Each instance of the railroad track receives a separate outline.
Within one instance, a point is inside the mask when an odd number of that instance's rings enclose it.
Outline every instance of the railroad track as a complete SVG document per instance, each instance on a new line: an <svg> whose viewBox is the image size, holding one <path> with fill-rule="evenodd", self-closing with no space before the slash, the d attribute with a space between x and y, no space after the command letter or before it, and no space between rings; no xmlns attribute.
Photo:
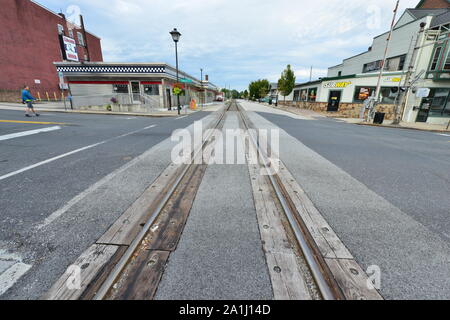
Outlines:
<svg viewBox="0 0 450 320"><path fill-rule="evenodd" d="M154 298L171 253L176 249L207 167L203 162L194 161L191 165L171 165L161 176L103 237L77 260L74 265L80 267L84 275L79 289L68 288L67 283L73 280L74 273L66 273L43 298L48 299L113 300L149 300ZM240 127L248 133L246 142L259 154L257 165L249 166L253 180L255 202L269 202L279 214L287 235L283 240L283 247L288 242L291 249L304 267L297 268L298 276L279 280L278 274L285 268L292 268L292 263L280 263L279 258L271 273L273 287L278 281L285 282L279 286L291 287L286 295L274 287L275 298L340 300L351 299L381 299L377 291L364 288L365 274L339 242L329 226L322 223L312 226L311 221L304 222L305 213L311 216L311 203L305 201L305 195L283 165L279 173L270 173L273 164L269 158L270 146L266 151L260 147L258 138L250 129L256 129L244 110L236 101L231 101L216 115L211 128L222 130L228 111L239 115ZM214 145L214 136L209 136L192 153L192 159L203 158L203 150ZM260 221L263 240L267 237L277 238L282 233L279 228L272 236L264 232L271 229L269 225L277 222L269 221L266 225ZM266 188L271 196L257 200L258 192ZM277 256L267 247L266 254L268 261ZM268 174L258 176L258 170L266 170ZM297 283L303 280L308 285L301 287ZM260 208L268 206L264 203ZM298 293L291 291L306 291Z"/></svg>

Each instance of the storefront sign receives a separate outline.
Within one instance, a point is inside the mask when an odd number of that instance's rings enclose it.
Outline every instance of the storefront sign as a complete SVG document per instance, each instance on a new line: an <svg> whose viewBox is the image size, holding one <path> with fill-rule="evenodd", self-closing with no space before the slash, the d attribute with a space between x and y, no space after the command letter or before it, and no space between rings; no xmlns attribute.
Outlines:
<svg viewBox="0 0 450 320"><path fill-rule="evenodd" d="M345 88L352 84L351 80L346 82L331 82L324 84L324 88Z"/></svg>
<svg viewBox="0 0 450 320"><path fill-rule="evenodd" d="M416 93L416 97L421 98L425 98L429 96L431 90L428 88L419 88Z"/></svg>
<svg viewBox="0 0 450 320"><path fill-rule="evenodd" d="M384 79L384 82L392 82L397 83L401 82L401 77L388 77Z"/></svg>
<svg viewBox="0 0 450 320"><path fill-rule="evenodd" d="M79 60L76 43L74 39L64 36L60 36L62 37L61 42L62 40L63 51L65 60L73 61L78 62Z"/></svg>

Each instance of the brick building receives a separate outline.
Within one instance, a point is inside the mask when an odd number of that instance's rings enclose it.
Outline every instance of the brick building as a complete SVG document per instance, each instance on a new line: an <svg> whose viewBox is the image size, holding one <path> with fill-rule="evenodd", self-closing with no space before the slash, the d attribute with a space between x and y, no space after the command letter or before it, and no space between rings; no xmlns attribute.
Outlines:
<svg viewBox="0 0 450 320"><path fill-rule="evenodd" d="M82 28L67 21L64 15L55 13L30 0L1 0L0 21L0 101L18 101L20 97L20 90L25 85L29 85L34 95L40 94L41 98L46 98L46 91L53 99L55 92L59 98L61 94L58 75L53 62L64 60L60 42L60 34L75 40L78 53L79 61L103 61L100 38L88 32L84 33Z"/></svg>
<svg viewBox="0 0 450 320"><path fill-rule="evenodd" d="M450 2L447 0L422 0L418 5L416 8L417 9L429 9L446 8L450 8Z"/></svg>

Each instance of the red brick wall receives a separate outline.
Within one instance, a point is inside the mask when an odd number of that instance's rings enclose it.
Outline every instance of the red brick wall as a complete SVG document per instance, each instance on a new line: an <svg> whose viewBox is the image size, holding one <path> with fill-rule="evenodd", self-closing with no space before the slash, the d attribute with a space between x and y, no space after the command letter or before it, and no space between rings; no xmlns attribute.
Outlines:
<svg viewBox="0 0 450 320"><path fill-rule="evenodd" d="M418 8L428 9L433 8L450 8L450 3L446 0L425 0Z"/></svg>
<svg viewBox="0 0 450 320"><path fill-rule="evenodd" d="M28 0L1 0L0 20L0 100L10 100L15 91L19 97L21 88L26 84L30 86L33 94L40 92L42 97L48 90L53 96L53 92L59 92L59 79L53 62L61 61L62 57L59 42L57 24L63 25L67 36L68 26L61 17ZM91 61L103 61L100 39L88 33L87 38L90 53ZM79 47L79 55L82 60L84 56L83 48ZM35 84L35 79L41 80L41 84ZM73 34L76 40L76 29Z"/></svg>

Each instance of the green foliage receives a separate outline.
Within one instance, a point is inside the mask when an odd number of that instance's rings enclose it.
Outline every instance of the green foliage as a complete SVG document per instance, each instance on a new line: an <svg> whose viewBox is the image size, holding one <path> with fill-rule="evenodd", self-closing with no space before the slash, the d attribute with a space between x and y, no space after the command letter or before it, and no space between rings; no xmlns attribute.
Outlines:
<svg viewBox="0 0 450 320"><path fill-rule="evenodd" d="M270 89L270 84L268 80L264 79L263 80L259 79L261 80L254 81L250 83L249 88L249 95L251 99L259 99L266 96L268 93Z"/></svg>
<svg viewBox="0 0 450 320"><path fill-rule="evenodd" d="M294 73L292 70L290 65L288 65L281 75L281 77L278 82L278 89L281 95L285 97L289 95L293 90L295 86L295 84L296 78Z"/></svg>

